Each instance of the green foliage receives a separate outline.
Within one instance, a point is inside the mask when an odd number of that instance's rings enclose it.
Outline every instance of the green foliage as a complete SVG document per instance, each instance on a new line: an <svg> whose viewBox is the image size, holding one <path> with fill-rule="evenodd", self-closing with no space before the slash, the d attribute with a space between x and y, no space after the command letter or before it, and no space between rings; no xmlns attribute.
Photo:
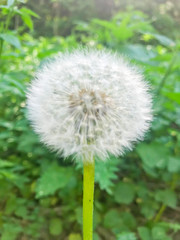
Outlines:
<svg viewBox="0 0 180 240"><path fill-rule="evenodd" d="M138 230L139 236L140 236L142 240L151 240L151 236L150 231L147 227L139 227Z"/></svg>
<svg viewBox="0 0 180 240"><path fill-rule="evenodd" d="M43 171L37 183L36 190L36 195L38 198L50 195L53 195L56 191L65 187L71 179L72 173L73 175L72 168L65 167L61 167L56 164L58 163L52 162L49 167L49 162L45 164L47 166L43 166Z"/></svg>
<svg viewBox="0 0 180 240"><path fill-rule="evenodd" d="M0 129L0 227L0 240L19 240L24 239L43 240L58 239L81 240L82 214L82 169L69 159L64 160L50 152L40 143L38 138L33 132L26 118L26 88L36 69L59 52L75 48L80 44L95 47L101 49L106 47L121 54L124 54L143 70L145 77L151 85L151 91L154 97L154 119L151 130L146 137L145 142L138 144L136 150L118 158L112 157L105 163L96 161L95 211L94 218L95 240L178 240L180 235L179 201L180 171L180 113L179 109L180 87L180 73L179 69L180 55L180 41L174 38L174 29L172 34L169 25L163 25L165 29L159 30L155 21L152 25L151 19L141 12L129 10L115 15L109 21L98 18L86 22L80 21L76 23L71 34L66 37L61 36L33 38L33 34L40 29L33 30L33 20L40 21L36 13L21 1L3 0L0 9ZM13 22L18 20L21 24L14 27ZM71 6L71 14L77 10ZM41 23L46 20L41 18ZM64 5L67 1L61 1Z"/></svg>
<svg viewBox="0 0 180 240"><path fill-rule="evenodd" d="M118 236L117 240L137 240L137 239L134 233L122 233L119 235Z"/></svg>
<svg viewBox="0 0 180 240"><path fill-rule="evenodd" d="M118 236L117 240L137 240L137 239L134 233L122 233L119 235Z"/></svg>
<svg viewBox="0 0 180 240"><path fill-rule="evenodd" d="M95 180L95 181L99 183L99 185L102 190L106 190L109 194L112 194L112 189L111 189L114 185L114 184L113 180L117 179L117 177L116 173L118 170L118 166L120 163L120 159L114 158L116 157L111 156L107 162L97 161L96 163Z"/></svg>
<svg viewBox="0 0 180 240"><path fill-rule="evenodd" d="M167 236L166 231L165 229L159 226L155 226L151 229L153 230L150 230L146 227L139 227L138 230L139 236L140 236L142 240L169 240L173 239L171 237Z"/></svg>
<svg viewBox="0 0 180 240"><path fill-rule="evenodd" d="M146 166L152 168L156 167L162 169L160 168L165 168L166 164L167 166L168 156L169 154L168 149L164 148L164 146L163 145L158 143L153 142L149 144L143 143L142 143L137 147L137 151L143 162Z"/></svg>
<svg viewBox="0 0 180 240"><path fill-rule="evenodd" d="M62 231L62 225L61 221L57 218L52 218L51 220L50 218L49 230L51 234L52 235L57 236L55 235L60 235Z"/></svg>
<svg viewBox="0 0 180 240"><path fill-rule="evenodd" d="M119 203L128 204L132 203L133 200L135 195L134 186L133 184L124 182L119 182L115 189L114 195L115 199L116 202Z"/></svg>
<svg viewBox="0 0 180 240"><path fill-rule="evenodd" d="M21 46L19 39L11 33L1 33L0 35L0 39L7 42L8 43L17 48L20 48Z"/></svg>
<svg viewBox="0 0 180 240"><path fill-rule="evenodd" d="M116 234L123 231L128 231L135 228L136 226L136 221L132 214L128 212L118 212L117 210L113 209L111 209L105 214L104 219L104 226L109 229Z"/></svg>
<svg viewBox="0 0 180 240"><path fill-rule="evenodd" d="M156 200L161 202L165 204L165 205L170 207L175 208L177 203L177 197L175 193L171 190L169 189L165 189L167 190L158 190L155 194L155 198Z"/></svg>

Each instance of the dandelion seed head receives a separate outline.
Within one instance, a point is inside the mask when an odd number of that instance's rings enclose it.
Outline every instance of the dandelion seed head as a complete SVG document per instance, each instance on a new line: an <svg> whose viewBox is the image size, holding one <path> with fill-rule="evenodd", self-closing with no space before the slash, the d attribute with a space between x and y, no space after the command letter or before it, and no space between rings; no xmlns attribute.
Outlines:
<svg viewBox="0 0 180 240"><path fill-rule="evenodd" d="M35 130L40 136L42 142L65 157L75 155L77 159L81 159L84 161L92 161L93 156L98 156L99 159L106 160L112 154L117 156L123 154L126 149L131 149L136 141L142 140L145 133L148 129L152 120L152 107L148 84L144 80L142 74L133 66L128 63L121 57L108 51L86 50L76 50L71 53L66 53L58 55L55 60L45 65L42 69L38 71L29 89L27 103L28 111L28 115Z"/></svg>

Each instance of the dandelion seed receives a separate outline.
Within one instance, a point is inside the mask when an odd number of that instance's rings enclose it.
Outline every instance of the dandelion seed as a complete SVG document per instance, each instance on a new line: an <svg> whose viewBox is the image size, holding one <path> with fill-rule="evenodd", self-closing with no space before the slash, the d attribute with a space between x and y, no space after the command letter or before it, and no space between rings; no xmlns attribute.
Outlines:
<svg viewBox="0 0 180 240"><path fill-rule="evenodd" d="M144 80L142 74L133 66L128 63L121 57L108 51L88 50L76 50L71 53L60 54L55 60L47 64L38 72L29 89L27 105L29 113L29 117L35 130L40 136L42 141L52 149L60 153L65 157L73 154L76 155L76 159L83 159L83 161L93 161L87 156L97 156L102 160L106 160L110 154L117 155L123 154L126 149L131 149L136 141L141 140L148 129L152 119L151 102L151 98L148 92L148 85Z"/></svg>

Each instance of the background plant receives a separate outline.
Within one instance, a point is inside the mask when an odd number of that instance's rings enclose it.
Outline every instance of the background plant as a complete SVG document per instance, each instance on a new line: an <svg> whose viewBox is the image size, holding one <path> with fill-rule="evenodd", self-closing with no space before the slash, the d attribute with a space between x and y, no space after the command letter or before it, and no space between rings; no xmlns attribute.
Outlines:
<svg viewBox="0 0 180 240"><path fill-rule="evenodd" d="M0 74L0 211L0 234L2 240L57 239L80 240L81 219L82 173L82 166L74 166L70 159L65 161L51 153L39 143L39 139L33 132L26 119L25 100L25 92L28 84L38 66L58 52L77 47L79 43L101 49L106 47L126 55L141 68L151 85L154 96L154 112L155 118L150 132L146 137L146 142L139 144L135 151L120 158L114 158L102 168L101 163L96 164L96 174L95 207L96 211L94 228L96 233L94 240L137 240L178 240L180 235L179 199L180 153L180 99L180 72L179 68L180 56L180 48L178 24L178 18L173 12L169 11L170 15L159 13L152 18L146 7L136 5L136 9L117 12L113 11L104 19L99 12L86 19L78 14L71 22L71 26L64 36L60 35L52 36L52 30L47 31L46 22L41 29L38 25L40 21L44 22L43 14L37 10L40 17L34 12L36 5L30 1L26 4L21 1L1 1L0 12L1 23L0 38L1 43ZM160 23L160 19L168 18L169 24ZM42 1L44 7L48 14L53 14ZM126 9L120 3L119 10ZM35 19L35 30L32 28ZM62 21L61 15L57 20ZM84 10L89 11L85 6Z"/></svg>

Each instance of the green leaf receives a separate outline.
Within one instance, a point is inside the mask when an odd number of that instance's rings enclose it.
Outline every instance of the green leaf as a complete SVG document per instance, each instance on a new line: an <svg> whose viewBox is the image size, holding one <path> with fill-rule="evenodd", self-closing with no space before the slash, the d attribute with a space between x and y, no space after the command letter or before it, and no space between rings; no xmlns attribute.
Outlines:
<svg viewBox="0 0 180 240"><path fill-rule="evenodd" d="M49 231L51 235L56 236L60 235L63 229L62 227L62 223L59 218L53 218L51 219L50 220L49 227Z"/></svg>
<svg viewBox="0 0 180 240"><path fill-rule="evenodd" d="M97 233L95 233L93 234L94 240L101 240L101 239ZM76 240L80 240L82 239L78 239Z"/></svg>
<svg viewBox="0 0 180 240"><path fill-rule="evenodd" d="M145 217L145 218L149 220L153 218L155 214L159 207L159 204L155 201L149 199L147 200L143 202L142 201L140 212L141 210L141 212Z"/></svg>
<svg viewBox="0 0 180 240"><path fill-rule="evenodd" d="M151 234L150 230L146 227L138 227L138 232L141 239L142 240L152 240L151 235Z"/></svg>
<svg viewBox="0 0 180 240"><path fill-rule="evenodd" d="M180 231L180 224L178 223L164 222L160 222L159 225L166 228L171 229L176 232L179 231Z"/></svg>
<svg viewBox="0 0 180 240"><path fill-rule="evenodd" d="M116 24L115 28L111 30L116 38L120 41L124 41L132 37L133 36L133 32L132 28L128 26L128 25L130 21L130 16L127 16L123 18L122 19L120 23L120 24L116 22L115 24Z"/></svg>
<svg viewBox="0 0 180 240"><path fill-rule="evenodd" d="M30 30L33 30L33 22L31 18L32 17L26 14L23 14L21 17L23 21L28 27Z"/></svg>
<svg viewBox="0 0 180 240"><path fill-rule="evenodd" d="M121 225L122 227L123 223L123 222L120 216L120 214L117 210L111 209L113 210L110 210L105 214L104 219L104 226L107 228L111 229L115 228L119 229Z"/></svg>
<svg viewBox="0 0 180 240"><path fill-rule="evenodd" d="M158 143L153 142L149 144L143 143L141 143L136 149L142 160L144 164L151 168L156 167L162 169L166 166L169 153L169 151L165 146Z"/></svg>
<svg viewBox="0 0 180 240"><path fill-rule="evenodd" d="M77 223L80 223L78 224L82 225L82 219L83 221L82 216L83 212L82 207L76 207L75 212L76 219Z"/></svg>
<svg viewBox="0 0 180 240"><path fill-rule="evenodd" d="M165 93L165 97L166 96L170 99L174 101L179 104L180 104L180 93L178 92L168 92L170 93Z"/></svg>
<svg viewBox="0 0 180 240"><path fill-rule="evenodd" d="M0 35L0 39L2 39L13 46L17 48L20 48L21 46L19 39L15 36L10 33L1 33Z"/></svg>
<svg viewBox="0 0 180 240"><path fill-rule="evenodd" d="M72 233L71 233L68 238L68 240L82 240L81 235L80 234Z"/></svg>
<svg viewBox="0 0 180 240"><path fill-rule="evenodd" d="M5 212L5 214L9 215L13 213L16 209L18 205L17 201L17 197L13 194L14 195L11 195L8 199L6 203Z"/></svg>
<svg viewBox="0 0 180 240"><path fill-rule="evenodd" d="M22 205L18 207L15 212L15 215L22 218L22 219L26 219L28 215L27 208L24 206Z"/></svg>
<svg viewBox="0 0 180 240"><path fill-rule="evenodd" d="M169 157L168 162L168 171L173 173L178 172L180 171L180 158L176 157Z"/></svg>
<svg viewBox="0 0 180 240"><path fill-rule="evenodd" d="M27 8L24 7L20 9L20 14L23 21L28 27L30 30L33 30L33 22L31 16L38 18L39 18L39 15L38 15L34 12L31 10Z"/></svg>
<svg viewBox="0 0 180 240"><path fill-rule="evenodd" d="M152 236L153 240L171 240L171 238L169 238L166 234L166 232L164 228L157 226L156 226L152 228Z"/></svg>
<svg viewBox="0 0 180 240"><path fill-rule="evenodd" d="M34 16L32 17L40 18L40 16L30 9L25 7L24 7L20 9L21 12L27 15Z"/></svg>
<svg viewBox="0 0 180 240"><path fill-rule="evenodd" d="M121 211L120 216L123 221L124 225L128 227L129 229L133 229L136 228L136 220L133 215L129 212L122 212Z"/></svg>
<svg viewBox="0 0 180 240"><path fill-rule="evenodd" d="M41 176L37 183L36 190L36 196L37 198L47 196L55 193L56 190L60 189L65 187L70 180L71 178L72 172L72 168L64 167L62 167L58 166L56 162L54 162L50 163L45 167Z"/></svg>
<svg viewBox="0 0 180 240"><path fill-rule="evenodd" d="M132 214L128 212L118 212L118 210L116 209L111 209L105 214L104 219L104 226L112 231L117 234L118 233L124 231L128 231L136 228L136 221Z"/></svg>
<svg viewBox="0 0 180 240"><path fill-rule="evenodd" d="M120 163L120 159L116 158L112 156L111 156L109 160L107 162L97 161L96 160L96 164L95 169L96 167L95 176L95 181L99 183L100 187L102 190L106 190L109 194L112 194L112 188L114 185L113 180L117 179L117 177L116 173L118 170L118 164Z"/></svg>
<svg viewBox="0 0 180 240"><path fill-rule="evenodd" d="M4 224L3 225L3 229L1 237L1 240L13 240L17 239L18 234L23 231L22 227L19 226L19 224L15 225L17 224L10 223L6 223Z"/></svg>
<svg viewBox="0 0 180 240"><path fill-rule="evenodd" d="M132 202L135 196L135 192L134 185L130 183L123 182L119 182L116 186L114 194L115 201L118 203L129 204Z"/></svg>
<svg viewBox="0 0 180 240"><path fill-rule="evenodd" d="M122 53L128 55L128 56L141 62L147 62L152 58L154 58L157 54L153 51L152 50L150 51L144 46L136 44L126 44L118 47L118 51L122 54Z"/></svg>
<svg viewBox="0 0 180 240"><path fill-rule="evenodd" d="M0 168L0 179L1 177L9 180L14 180L15 182L15 179L19 176L15 174L14 174L11 169L9 170L8 168L7 170L5 169L1 170Z"/></svg>
<svg viewBox="0 0 180 240"><path fill-rule="evenodd" d="M1 160L0 158L0 168L11 167L13 167L15 164L6 160Z"/></svg>
<svg viewBox="0 0 180 240"><path fill-rule="evenodd" d="M175 46L175 42L171 39L163 35L159 34L151 33L151 35L157 39L162 45L169 46Z"/></svg>
<svg viewBox="0 0 180 240"><path fill-rule="evenodd" d="M117 240L137 240L135 233L127 232L123 232L125 233L122 233L117 236Z"/></svg>
<svg viewBox="0 0 180 240"><path fill-rule="evenodd" d="M175 193L176 192L171 191L173 190L167 189L165 190L160 190L155 193L155 198L156 200L161 202L166 205L170 207L175 208L177 204L177 197Z"/></svg>

